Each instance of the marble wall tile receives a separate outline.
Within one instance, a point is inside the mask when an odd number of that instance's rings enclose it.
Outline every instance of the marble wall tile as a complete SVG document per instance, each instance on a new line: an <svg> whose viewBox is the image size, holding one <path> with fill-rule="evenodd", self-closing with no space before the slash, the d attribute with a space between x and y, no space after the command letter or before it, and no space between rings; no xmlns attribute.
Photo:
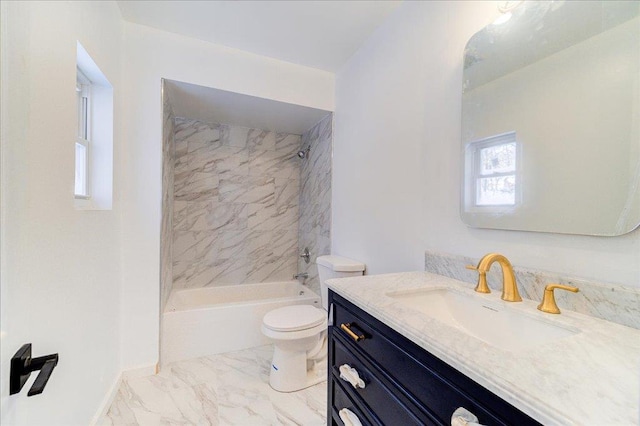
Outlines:
<svg viewBox="0 0 640 426"><path fill-rule="evenodd" d="M300 173L300 160L295 153L290 153L284 150L280 151L269 150L249 149L249 176L272 176L278 178L299 179Z"/></svg>
<svg viewBox="0 0 640 426"><path fill-rule="evenodd" d="M311 263L307 264L300 258L298 262L298 270L309 274L307 281L308 286L319 294L320 286L315 260L318 256L330 254L331 192L331 164L332 142L332 128L333 118L330 114L302 135L300 149L310 148L308 157L302 160L300 175L299 221L298 244L300 253L307 246L311 254ZM286 143L284 139L282 145Z"/></svg>
<svg viewBox="0 0 640 426"><path fill-rule="evenodd" d="M273 203L267 207L261 204L248 204L248 226L250 230L265 231L270 230L276 227L273 220L275 213L275 206ZM286 222L284 225L287 226Z"/></svg>
<svg viewBox="0 0 640 426"><path fill-rule="evenodd" d="M229 140L226 142L231 146L237 146L246 147L247 145L248 136L250 129L245 127L237 126L229 126Z"/></svg>
<svg viewBox="0 0 640 426"><path fill-rule="evenodd" d="M172 235L172 224L175 220L174 211L174 179L175 149L174 138L175 130L173 110L169 101L166 90L163 90L163 114L162 147L163 156L162 167L162 205L161 228L161 240L164 243L161 245L160 274L160 284L161 308L163 310L172 288L173 282L172 260L173 256Z"/></svg>
<svg viewBox="0 0 640 426"><path fill-rule="evenodd" d="M173 258L174 262L185 261L196 261L204 259L215 254L221 243L222 238L214 231L175 231L173 244L174 248L174 254Z"/></svg>
<svg viewBox="0 0 640 426"><path fill-rule="evenodd" d="M295 206L284 206L279 208L271 205L269 209L260 204L249 204L248 227L253 230L277 230L290 229L293 224L297 226L298 218L298 212Z"/></svg>
<svg viewBox="0 0 640 426"><path fill-rule="evenodd" d="M276 133L274 137L274 150L281 152L283 151L297 156L297 152L302 149L301 144L301 136L284 133Z"/></svg>
<svg viewBox="0 0 640 426"><path fill-rule="evenodd" d="M257 203L269 205L274 202L275 192L275 178L267 176L230 176L219 181L219 201L229 203L242 203L244 204Z"/></svg>
<svg viewBox="0 0 640 426"><path fill-rule="evenodd" d="M175 117L175 134L176 148L177 148L188 142L197 143L221 143L221 132L219 124L212 124L180 117ZM178 155L181 150L177 149L176 151Z"/></svg>
<svg viewBox="0 0 640 426"><path fill-rule="evenodd" d="M295 257L296 251L292 251L283 256L269 256L265 258L260 257L258 261L251 262L251 267L247 272L247 282L265 282L286 281L291 280L292 275L295 274L297 258Z"/></svg>
<svg viewBox="0 0 640 426"><path fill-rule="evenodd" d="M179 230L187 230L187 215L188 201L179 201L173 200L173 222L172 231ZM163 244L165 241L163 235Z"/></svg>
<svg viewBox="0 0 640 426"><path fill-rule="evenodd" d="M248 204L236 203L223 203L215 201L196 201L194 202L188 202L185 216L183 229L192 231L219 230L241 230L247 228L248 212ZM178 230L181 223L177 221L175 229Z"/></svg>
<svg viewBox="0 0 640 426"><path fill-rule="evenodd" d="M216 258L212 260L206 259L196 261L176 262L174 265L174 286L177 288L197 288L209 286L238 284L246 281L248 267L246 258L235 257L233 258Z"/></svg>
<svg viewBox="0 0 640 426"><path fill-rule="evenodd" d="M272 132L264 130L175 118L175 159L173 237L173 288L188 288L291 279L296 272L298 234L300 161L295 154L300 148L300 136Z"/></svg>
<svg viewBox="0 0 640 426"><path fill-rule="evenodd" d="M270 243L272 253L278 257L285 257L293 255L293 258L296 258L297 246L297 230L290 230L277 230L273 231Z"/></svg>
<svg viewBox="0 0 640 426"><path fill-rule="evenodd" d="M555 291L556 300L560 309L565 309L574 311L635 328L640 329L640 289L611 284L596 282L559 273L523 268L513 265L520 294L525 298L539 302L542 298L544 287L551 283L557 283L575 286L581 289L579 293ZM425 270L473 284L477 283L477 272L465 269L465 265L477 265L480 259L431 251L426 251L425 256ZM487 275L488 284L493 291L501 292L502 276L501 268L495 263Z"/></svg>
<svg viewBox="0 0 640 426"><path fill-rule="evenodd" d="M238 230L228 230L206 231L207 233L211 232L214 238L213 243L213 250L207 252L207 258L223 258L227 259L244 256L252 236L250 231L247 229L242 229Z"/></svg>
<svg viewBox="0 0 640 426"><path fill-rule="evenodd" d="M200 156L213 164L213 169L219 176L230 175L234 175L243 176L248 174L249 160L249 150L245 148L230 146L221 146L213 151ZM198 152L194 151L189 155L198 156Z"/></svg>
<svg viewBox="0 0 640 426"><path fill-rule="evenodd" d="M299 212L298 206L299 190L299 180L295 179L290 179L276 178L274 181L274 199L267 203L254 203L248 204L248 227L253 230L280 230L297 228Z"/></svg>
<svg viewBox="0 0 640 426"><path fill-rule="evenodd" d="M276 133L268 131L259 129L250 129L247 136L247 147L251 149L266 150L275 150L276 138Z"/></svg>
<svg viewBox="0 0 640 426"><path fill-rule="evenodd" d="M188 288L290 279L297 272L309 272L307 284L318 293L319 285L315 263L300 265L298 261L299 248L309 246L314 258L330 252L331 118L330 114L302 136L180 118L174 119L172 194L171 241L173 271L168 272L174 288ZM301 160L296 153L310 145L309 157Z"/></svg>
<svg viewBox="0 0 640 426"><path fill-rule="evenodd" d="M227 174L246 175L248 168L248 150L244 148L223 146L212 148L212 147L196 149L177 158L176 165L176 174L186 174L198 172L213 172L220 176Z"/></svg>
<svg viewBox="0 0 640 426"><path fill-rule="evenodd" d="M218 126L220 134L220 139L223 145L228 146L247 147L247 141L249 134L250 129L245 127L237 126L233 126L225 124L220 124L216 126Z"/></svg>
<svg viewBox="0 0 640 426"><path fill-rule="evenodd" d="M218 195L220 183L219 178L215 173L209 172L196 172L185 174L175 174L174 193L175 200L182 201L191 201L212 199Z"/></svg>
<svg viewBox="0 0 640 426"><path fill-rule="evenodd" d="M286 207L293 207L298 206L300 195L300 183L299 179L291 179L277 178L274 180L275 188L275 204L277 208Z"/></svg>

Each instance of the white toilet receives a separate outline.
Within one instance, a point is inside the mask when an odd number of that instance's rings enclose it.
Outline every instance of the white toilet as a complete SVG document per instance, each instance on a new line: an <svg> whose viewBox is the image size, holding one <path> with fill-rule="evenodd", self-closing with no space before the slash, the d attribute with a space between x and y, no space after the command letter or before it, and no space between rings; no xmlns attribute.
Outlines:
<svg viewBox="0 0 640 426"><path fill-rule="evenodd" d="M273 389L283 392L290 392L303 389L321 382L327 380L327 325L328 291L325 283L327 279L362 275L365 269L365 264L349 259L336 256L320 256L316 260L321 288L322 310L311 305L294 305L276 309L269 312L263 317L262 333L273 340L275 347L270 373L270 384Z"/></svg>

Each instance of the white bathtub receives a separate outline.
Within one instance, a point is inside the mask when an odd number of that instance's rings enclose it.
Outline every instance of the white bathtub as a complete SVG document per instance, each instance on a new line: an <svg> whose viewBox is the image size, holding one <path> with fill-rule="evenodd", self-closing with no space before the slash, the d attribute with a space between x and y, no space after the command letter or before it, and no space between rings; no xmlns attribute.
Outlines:
<svg viewBox="0 0 640 426"><path fill-rule="evenodd" d="M288 305L309 304L322 308L320 297L308 288L295 281L235 285L172 291L162 317L161 361L163 365L174 361L239 350L266 344L270 342L261 332L262 317L270 310Z"/></svg>

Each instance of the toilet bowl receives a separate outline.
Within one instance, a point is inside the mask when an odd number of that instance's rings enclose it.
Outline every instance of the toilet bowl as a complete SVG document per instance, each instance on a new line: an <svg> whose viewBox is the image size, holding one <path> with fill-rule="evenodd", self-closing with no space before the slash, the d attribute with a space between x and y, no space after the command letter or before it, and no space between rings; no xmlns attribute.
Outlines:
<svg viewBox="0 0 640 426"><path fill-rule="evenodd" d="M271 364L270 385L276 390L283 392L291 392L308 387L326 380L326 352L326 340L327 318L325 311L310 305L296 305L276 309L267 313L263 319L262 330L263 334L272 339L275 343L273 359Z"/></svg>
<svg viewBox="0 0 640 426"><path fill-rule="evenodd" d="M348 259L335 256L322 256L317 258L317 262L321 287L321 297L324 310L310 305L296 305L279 308L269 312L263 317L262 333L274 341L274 353L270 371L270 384L273 389L282 392L291 392L303 389L327 380L327 310L328 300L325 279L361 275L365 268L364 264Z"/></svg>

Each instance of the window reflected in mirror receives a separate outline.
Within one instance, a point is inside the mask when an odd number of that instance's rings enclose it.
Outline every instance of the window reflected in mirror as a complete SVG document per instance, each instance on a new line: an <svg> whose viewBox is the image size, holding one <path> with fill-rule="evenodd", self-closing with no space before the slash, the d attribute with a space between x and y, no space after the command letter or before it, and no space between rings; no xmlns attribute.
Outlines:
<svg viewBox="0 0 640 426"><path fill-rule="evenodd" d="M466 170L465 177L465 198L467 202L467 209L480 209L491 207L515 207L519 202L522 195L519 187L518 168L518 146L515 132L509 132L469 143L466 148L465 165Z"/></svg>

